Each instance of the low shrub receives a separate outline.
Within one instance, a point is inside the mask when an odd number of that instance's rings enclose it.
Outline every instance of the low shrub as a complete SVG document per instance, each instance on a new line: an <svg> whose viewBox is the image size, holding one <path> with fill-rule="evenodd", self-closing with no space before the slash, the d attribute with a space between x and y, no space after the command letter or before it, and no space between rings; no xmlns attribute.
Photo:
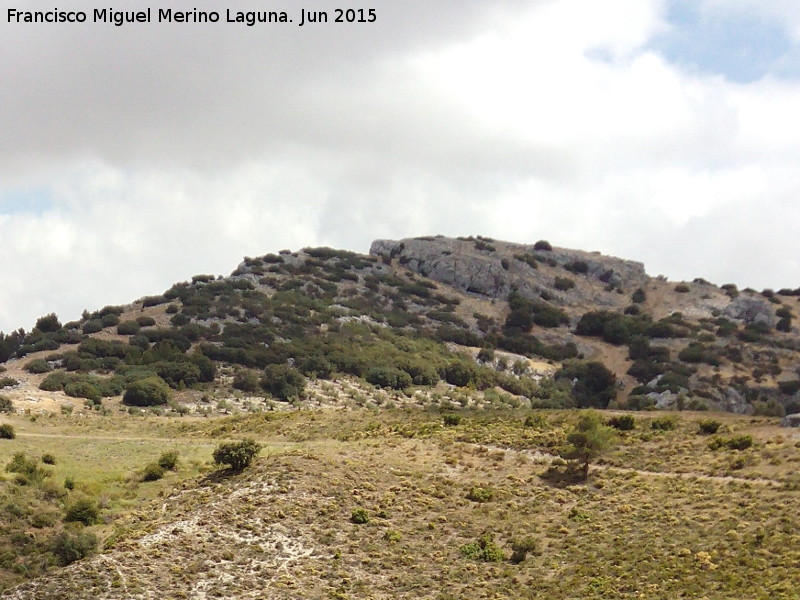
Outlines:
<svg viewBox="0 0 800 600"><path fill-rule="evenodd" d="M607 421L607 425L621 431L627 431L635 429L635 418L631 415L620 415L611 418Z"/></svg>
<svg viewBox="0 0 800 600"><path fill-rule="evenodd" d="M161 479L165 475L165 470L160 464L156 463L151 463L146 465L143 472L142 479L144 482L151 481L155 481Z"/></svg>
<svg viewBox="0 0 800 600"><path fill-rule="evenodd" d="M505 560L506 556L500 547L494 543L492 533L484 533L477 541L466 544L460 547L459 551L464 557L485 562L501 562Z"/></svg>
<svg viewBox="0 0 800 600"><path fill-rule="evenodd" d="M42 374L48 372L52 370L49 364L43 359L36 359L27 363L24 368L28 372L34 374Z"/></svg>
<svg viewBox="0 0 800 600"><path fill-rule="evenodd" d="M92 525L98 522L99 518L99 508L96 502L92 498L83 497L77 499L67 507L64 518L64 522L80 522L86 525Z"/></svg>
<svg viewBox="0 0 800 600"><path fill-rule="evenodd" d="M0 413L11 413L15 412L15 408L12 400L6 396L0 394Z"/></svg>
<svg viewBox="0 0 800 600"><path fill-rule="evenodd" d="M518 564L524 561L528 553L536 552L537 544L535 539L531 537L527 537L527 538L516 540L512 542L512 555L510 559L513 564Z"/></svg>
<svg viewBox="0 0 800 600"><path fill-rule="evenodd" d="M262 446L251 439L246 439L239 442L233 442L220 444L213 452L213 458L216 464L227 465L234 471L240 471L249 466L261 450Z"/></svg>
<svg viewBox="0 0 800 600"><path fill-rule="evenodd" d="M701 420L698 425L698 433L706 435L716 434L721 426L721 422L714 420Z"/></svg>
<svg viewBox="0 0 800 600"><path fill-rule="evenodd" d="M135 381L128 386L123 396L123 403L130 406L154 406L167 404L169 400L170 394L169 388L164 380L157 376L153 376L141 380Z"/></svg>
<svg viewBox="0 0 800 600"><path fill-rule="evenodd" d="M368 512L363 508L357 508L352 511L350 521L355 524L365 524L369 522L370 518Z"/></svg>
<svg viewBox="0 0 800 600"><path fill-rule="evenodd" d="M727 448L731 450L736 450L741 451L753 446L753 438L749 435L737 435L729 438L717 437L709 441L708 446L711 450L717 450L723 448Z"/></svg>
<svg viewBox="0 0 800 600"><path fill-rule="evenodd" d="M65 566L90 555L97 549L98 541L95 535L86 531L74 532L62 531L53 538L51 545L51 551L55 556L60 566Z"/></svg>
<svg viewBox="0 0 800 600"><path fill-rule="evenodd" d="M456 414L447 414L443 416L443 422L445 426L456 426L460 424L461 420L461 416Z"/></svg>
<svg viewBox="0 0 800 600"><path fill-rule="evenodd" d="M538 240L534 245L534 250L543 251L552 251L552 245L546 240Z"/></svg>
<svg viewBox="0 0 800 600"><path fill-rule="evenodd" d="M117 326L117 333L120 335L134 335L139 333L141 327L139 323L135 320L125 320L127 321L120 322Z"/></svg>
<svg viewBox="0 0 800 600"><path fill-rule="evenodd" d="M675 430L677 426L677 418L670 416L664 416L655 418L650 421L650 425L651 429L658 431L666 431Z"/></svg>
<svg viewBox="0 0 800 600"><path fill-rule="evenodd" d="M15 439L16 435L14 428L11 424L5 423L0 425L0 439Z"/></svg>
<svg viewBox="0 0 800 600"><path fill-rule="evenodd" d="M495 497L495 493L493 489L489 488L474 486L469 491L466 496L467 499L479 503L484 503L492 501Z"/></svg>
<svg viewBox="0 0 800 600"><path fill-rule="evenodd" d="M173 450L162 453L157 462L159 466L166 470L173 470L176 468L179 457L179 453Z"/></svg>

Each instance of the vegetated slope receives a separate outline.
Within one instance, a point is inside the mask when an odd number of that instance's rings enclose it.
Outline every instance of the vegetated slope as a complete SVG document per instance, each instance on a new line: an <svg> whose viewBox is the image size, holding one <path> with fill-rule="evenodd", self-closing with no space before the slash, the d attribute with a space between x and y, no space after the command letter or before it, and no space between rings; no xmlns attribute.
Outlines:
<svg viewBox="0 0 800 600"><path fill-rule="evenodd" d="M676 284L647 276L641 264L593 253L555 248L544 242L529 246L479 238L436 237L374 242L370 257L323 247L246 259L228 278L201 275L125 307L106 307L63 326L54 315L43 317L31 333L15 332L0 339L0 358L17 357L37 377L25 379L50 391L85 398L99 408L103 397L117 397L138 380L158 377L176 392L219 381L217 368L242 392L268 393L280 400L301 397L305 378L342 373L364 378L379 386L399 389L441 381L485 389L499 386L531 406L623 406L633 408L707 408L775 415L800 411L800 378L796 372L800 339L792 321L798 290L738 291L732 284L719 288L702 280ZM539 375L526 366L526 358L545 359L555 366L557 385L536 385ZM586 365L601 362L611 373ZM461 353L469 348L477 363Z"/></svg>
<svg viewBox="0 0 800 600"><path fill-rule="evenodd" d="M548 452L557 452L575 415L559 412L467 411L458 423L435 412L386 410L283 413L233 417L199 426L194 435L221 435L236 431L260 437L265 443L298 440L290 450L278 444L242 474L215 474L184 484L166 498L120 521L104 552L5 593L4 597L18 599L271 598L669 598L684 597L743 598L794 597L794 573L800 550L794 515L798 483L794 472L800 451L775 425L732 416L722 420L719 438L701 434L694 418L676 419L665 429L659 416L637 417L631 430L620 432L619 448L610 453L607 462L625 461L626 467L596 466L588 483L562 485L545 477ZM662 471L650 475L646 465L676 447L690 449L682 464L699 472L689 478ZM738 476L726 481L702 475L769 461L775 469L768 480ZM750 435L754 444L745 450L713 449L710 440ZM647 457L634 453L641 444L651 448Z"/></svg>

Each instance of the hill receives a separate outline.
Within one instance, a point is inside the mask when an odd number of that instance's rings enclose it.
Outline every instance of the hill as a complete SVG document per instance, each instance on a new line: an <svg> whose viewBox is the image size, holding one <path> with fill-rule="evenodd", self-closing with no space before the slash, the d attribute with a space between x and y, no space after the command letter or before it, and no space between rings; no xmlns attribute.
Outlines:
<svg viewBox="0 0 800 600"><path fill-rule="evenodd" d="M63 325L55 314L42 316L33 331L0 334L0 409L13 435L0 442L0 459L7 467L0 491L6 523L0 531L0 585L11 598L285 597L346 598L575 597L693 597L713 589L717 598L788 596L797 535L790 529L799 448L793 430L779 429L777 416L800 411L799 343L792 313L800 290L750 290L649 277L641 263L538 243L524 246L481 237L453 239L437 236L373 243L369 256L321 247L245 259L227 278L202 274L124 306L108 306ZM613 446L593 467L586 482L568 473L576 408L610 409L602 421L622 416ZM266 447L252 469L240 473L220 472L211 457L215 445L252 436ZM654 568L642 574L641 560Z"/></svg>

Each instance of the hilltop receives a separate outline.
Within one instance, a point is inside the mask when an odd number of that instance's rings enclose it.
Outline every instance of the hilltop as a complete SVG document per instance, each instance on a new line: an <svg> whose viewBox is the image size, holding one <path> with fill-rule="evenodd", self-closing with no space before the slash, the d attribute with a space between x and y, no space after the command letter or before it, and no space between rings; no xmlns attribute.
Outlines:
<svg viewBox="0 0 800 600"><path fill-rule="evenodd" d="M792 597L790 566L796 563L797 536L792 527L800 449L796 430L779 427L779 416L800 412L799 333L792 320L800 290L741 290L704 281L674 282L648 275L642 263L539 243L518 245L485 237L435 237L374 241L368 255L320 247L245 258L229 276L196 275L159 295L83 313L82 319L62 324L55 314L41 316L33 330L0 335L0 413L15 435L0 441L0 461L7 465L0 487L4 526L0 531L0 587L8 598L297 598L437 598L700 597ZM589 480L563 479L578 407L604 409L602 420L616 429L612 447L592 465ZM252 468L240 473L221 472L211 453L221 442L254 437L265 448Z"/></svg>

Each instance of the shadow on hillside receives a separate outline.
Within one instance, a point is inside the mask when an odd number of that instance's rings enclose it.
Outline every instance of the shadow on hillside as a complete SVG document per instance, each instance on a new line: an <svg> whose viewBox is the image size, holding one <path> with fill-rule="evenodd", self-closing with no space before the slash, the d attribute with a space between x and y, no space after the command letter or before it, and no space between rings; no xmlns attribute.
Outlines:
<svg viewBox="0 0 800 600"><path fill-rule="evenodd" d="M543 472L539 476L541 480L552 487L559 488L564 488L572 485L576 485L586 483L588 479L581 468L571 462L564 465L551 465Z"/></svg>

